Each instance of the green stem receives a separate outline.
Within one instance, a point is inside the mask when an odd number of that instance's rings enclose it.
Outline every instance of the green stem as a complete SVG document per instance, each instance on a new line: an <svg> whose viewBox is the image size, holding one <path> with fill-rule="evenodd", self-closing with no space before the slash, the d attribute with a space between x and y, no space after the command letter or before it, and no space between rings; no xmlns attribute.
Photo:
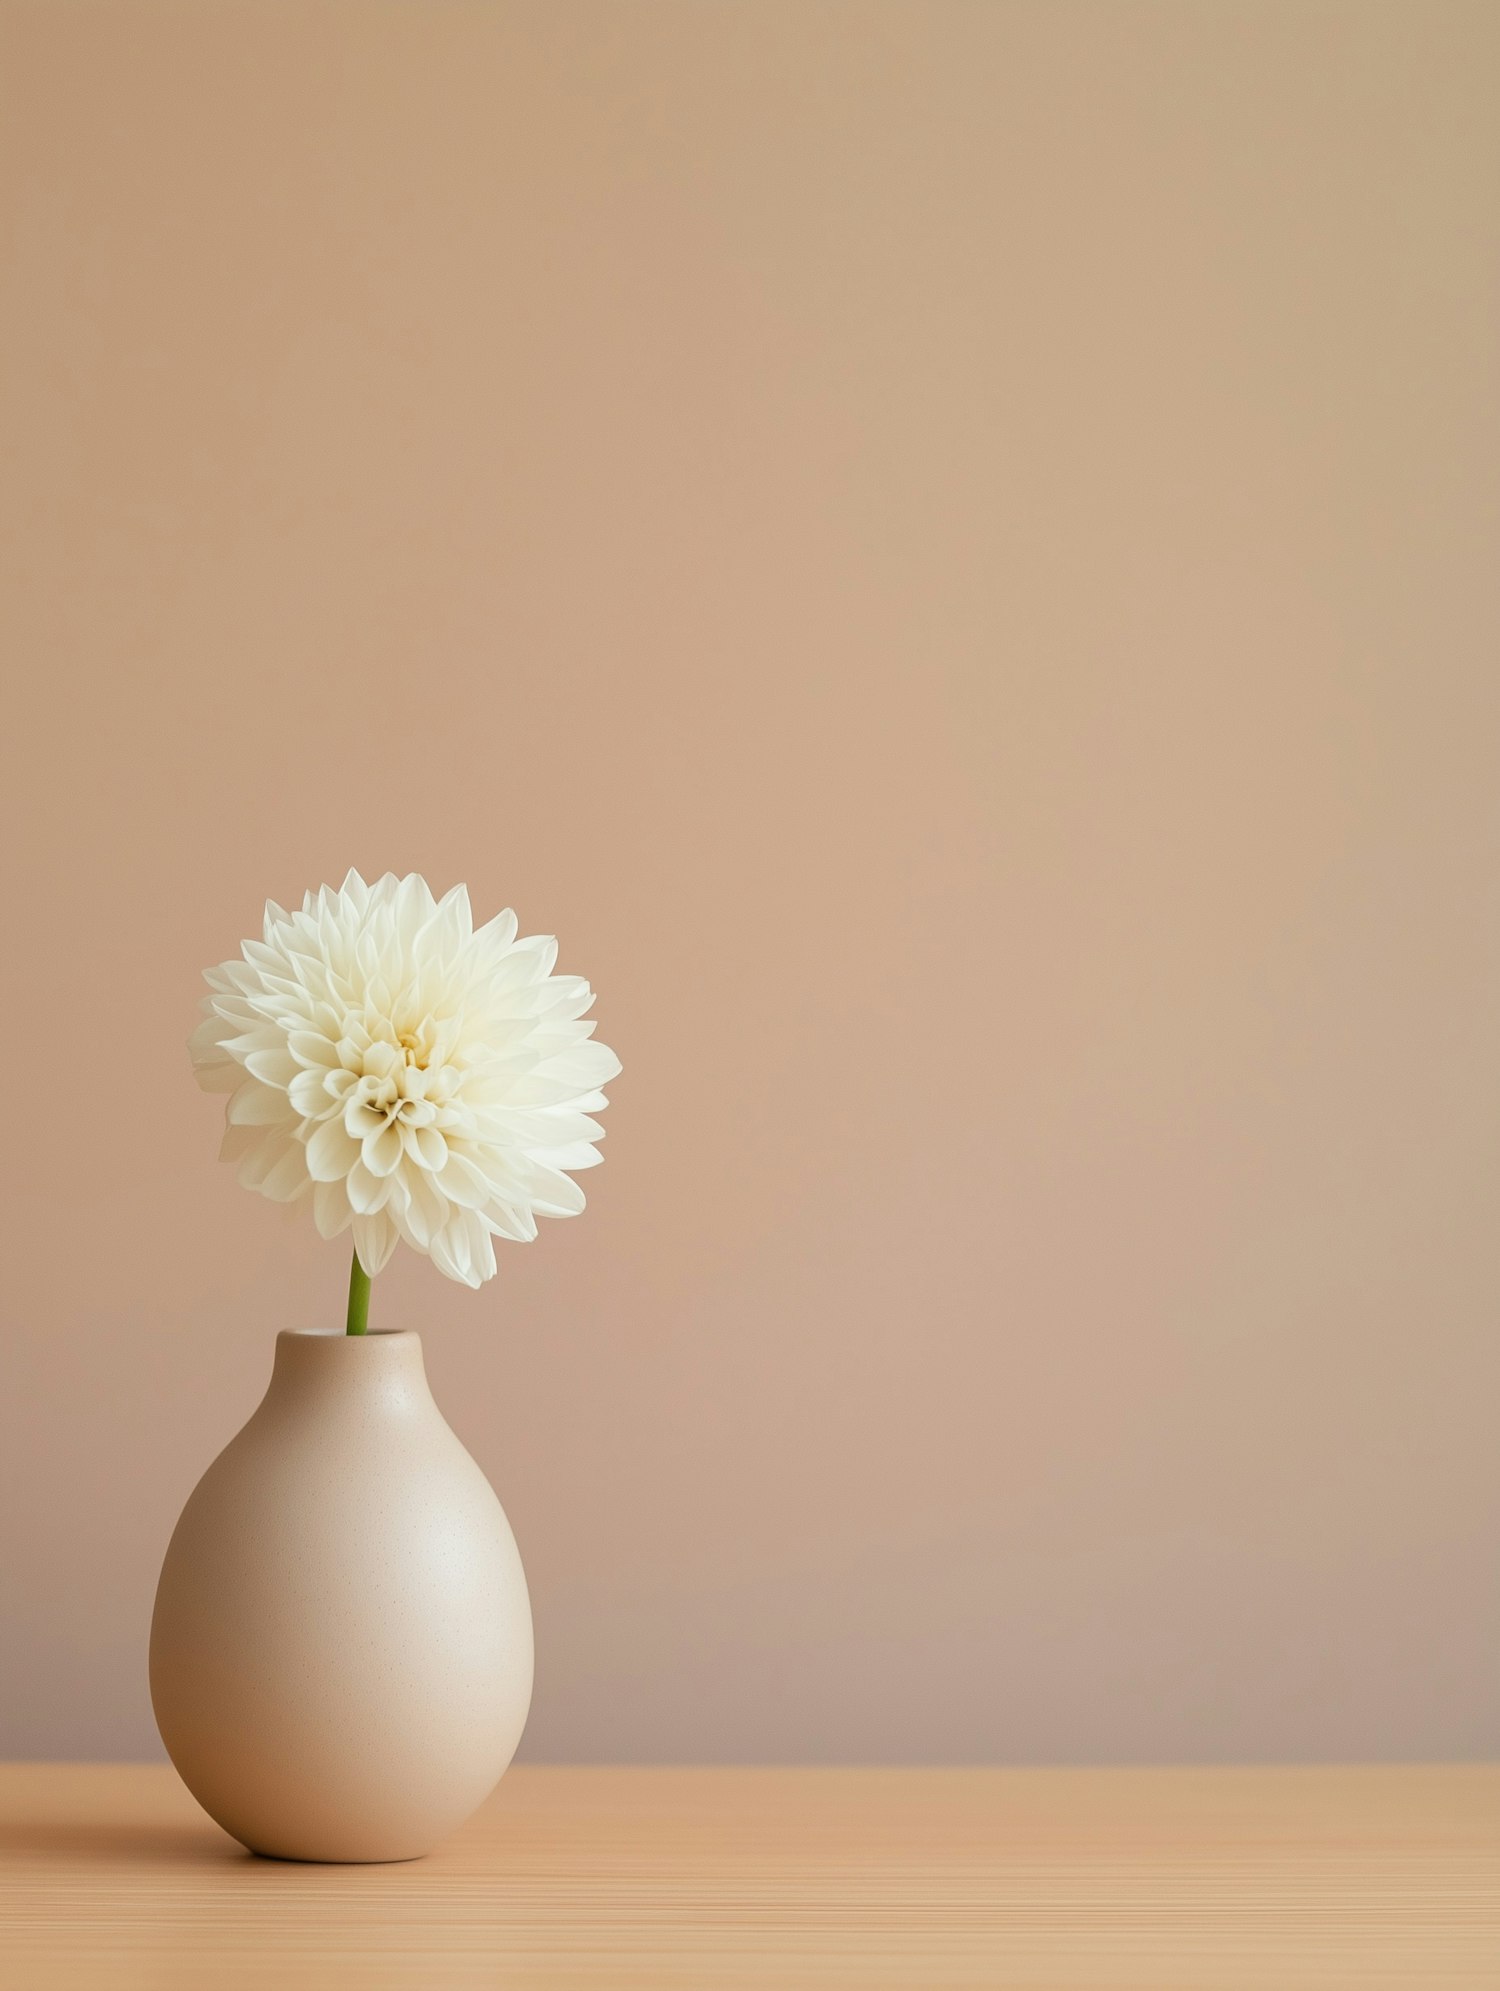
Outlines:
<svg viewBox="0 0 1500 1991"><path fill-rule="evenodd" d="M363 1269L356 1250L353 1256L351 1267L346 1330L349 1335L364 1335L367 1330L371 1283L369 1276Z"/></svg>

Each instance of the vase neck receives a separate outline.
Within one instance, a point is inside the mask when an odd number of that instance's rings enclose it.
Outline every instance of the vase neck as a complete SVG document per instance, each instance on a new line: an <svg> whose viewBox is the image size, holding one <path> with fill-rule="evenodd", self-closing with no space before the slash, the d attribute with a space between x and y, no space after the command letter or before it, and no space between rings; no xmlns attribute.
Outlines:
<svg viewBox="0 0 1500 1991"><path fill-rule="evenodd" d="M283 1331L278 1333L271 1381L262 1407L269 1411L314 1409L319 1416L347 1414L364 1419L414 1416L434 1408L425 1374L420 1337L414 1330L398 1330L351 1336L342 1333Z"/></svg>

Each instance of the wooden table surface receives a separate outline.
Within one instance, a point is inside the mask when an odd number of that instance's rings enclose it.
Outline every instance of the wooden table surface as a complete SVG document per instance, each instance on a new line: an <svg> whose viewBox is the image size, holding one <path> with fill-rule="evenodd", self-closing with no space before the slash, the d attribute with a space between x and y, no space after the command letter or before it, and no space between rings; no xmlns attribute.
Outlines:
<svg viewBox="0 0 1500 1991"><path fill-rule="evenodd" d="M0 1987L12 1991L74 1987L295 1991L563 1987L902 1987L1215 1987L1500 1987L1500 1767L1024 1770L514 1768L474 1822L426 1861L340 1869L253 1859L211 1825L165 1766L0 1765Z"/></svg>

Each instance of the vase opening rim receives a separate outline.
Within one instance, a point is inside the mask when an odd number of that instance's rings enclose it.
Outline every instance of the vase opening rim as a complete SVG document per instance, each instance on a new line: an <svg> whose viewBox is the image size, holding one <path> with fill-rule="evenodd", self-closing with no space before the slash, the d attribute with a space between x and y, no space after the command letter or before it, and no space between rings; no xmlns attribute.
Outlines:
<svg viewBox="0 0 1500 1991"><path fill-rule="evenodd" d="M278 1338L345 1342L409 1339L418 1341L419 1337L414 1329L381 1327L368 1329L362 1335L351 1335L341 1328L318 1328L279 1329Z"/></svg>

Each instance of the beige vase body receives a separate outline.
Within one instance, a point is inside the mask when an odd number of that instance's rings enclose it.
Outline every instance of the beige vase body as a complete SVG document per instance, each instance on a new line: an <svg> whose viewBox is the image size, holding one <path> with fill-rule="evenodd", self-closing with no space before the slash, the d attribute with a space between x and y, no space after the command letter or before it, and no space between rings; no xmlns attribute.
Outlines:
<svg viewBox="0 0 1500 1991"><path fill-rule="evenodd" d="M406 1860L428 1852L483 1801L511 1760L529 1711L534 1653L528 1594L514 1538L493 1489L441 1416L427 1387L419 1337L411 1331L367 1334L279 1333L270 1387L258 1410L198 1483L173 1534L158 1587L150 1647L151 1693L158 1725L172 1761L200 1805L251 1851L292 1859L344 1862Z"/></svg>

